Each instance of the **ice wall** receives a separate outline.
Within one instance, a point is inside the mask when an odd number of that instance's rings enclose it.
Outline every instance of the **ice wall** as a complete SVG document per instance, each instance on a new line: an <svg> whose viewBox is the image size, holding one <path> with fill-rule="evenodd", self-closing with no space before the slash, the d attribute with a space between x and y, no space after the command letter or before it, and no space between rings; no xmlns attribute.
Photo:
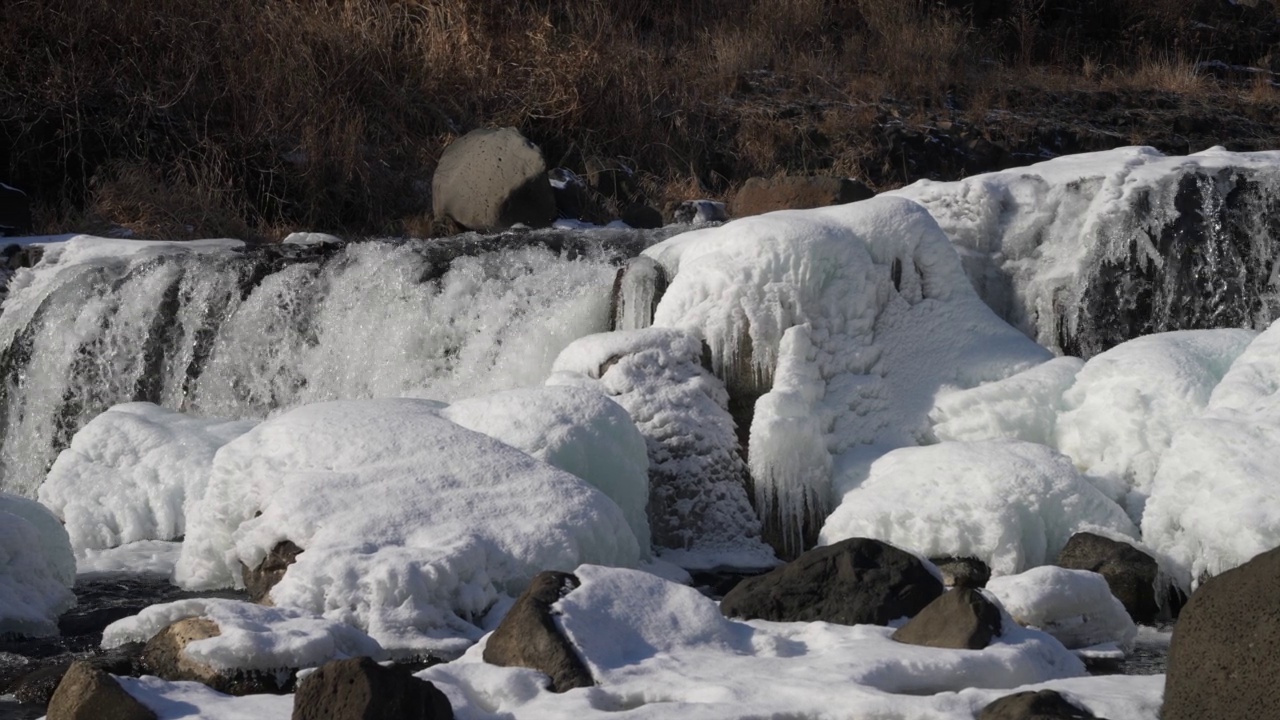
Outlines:
<svg viewBox="0 0 1280 720"><path fill-rule="evenodd" d="M89 420L115 403L143 400L199 416L260 419L275 410L329 399L413 395L445 400L542 382L559 351L575 338L607 328L610 290L617 264L657 239L653 234L617 231L591 233L549 231L484 237L471 234L445 240L247 247L237 241L150 243L80 237L49 247L41 263L14 275L0 321L0 489L31 496L56 455Z"/></svg>
<svg viewBox="0 0 1280 720"><path fill-rule="evenodd" d="M1035 165L943 183L922 181L893 193L924 204L961 252L967 274L983 299L1001 316L1044 345L1066 354L1088 358L1128 339L1168 330L1234 327L1262 329L1280 314L1274 259L1280 247L1280 152L1232 153L1217 147L1186 157L1168 157L1146 146L1062 157Z"/></svg>

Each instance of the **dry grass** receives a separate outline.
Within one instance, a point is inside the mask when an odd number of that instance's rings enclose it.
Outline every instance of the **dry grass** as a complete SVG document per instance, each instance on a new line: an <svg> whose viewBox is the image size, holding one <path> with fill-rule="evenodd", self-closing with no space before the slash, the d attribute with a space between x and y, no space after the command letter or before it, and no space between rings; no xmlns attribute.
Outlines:
<svg viewBox="0 0 1280 720"><path fill-rule="evenodd" d="M1201 92L1205 81L1171 58L1195 56L1193 25L1213 0L1092 0L1066 5L1035 0L994 0L991 18L961 0L516 0L501 3L476 0L8 0L0 5L0 159L0 177L34 191L50 224L78 215L119 223L147 235L228 233L273 235L292 226L351 233L419 232L431 227L429 181L443 144L478 126L514 125L541 144L550 162L582 170L592 157L640 168L640 192L656 205L695 194L720 195L749 175L791 171L853 171L867 151L849 132L871 121L865 110L822 110L817 134L778 108L818 100L833 108L867 108L887 97L928 109L946 104L957 94L994 104L1009 68L1044 70L1092 84L1104 76L1174 92Z"/></svg>

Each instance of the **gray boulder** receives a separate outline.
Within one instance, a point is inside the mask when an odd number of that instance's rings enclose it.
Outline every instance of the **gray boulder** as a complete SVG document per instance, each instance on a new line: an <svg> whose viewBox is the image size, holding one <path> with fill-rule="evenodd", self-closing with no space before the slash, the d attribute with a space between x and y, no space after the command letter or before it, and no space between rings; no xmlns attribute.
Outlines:
<svg viewBox="0 0 1280 720"><path fill-rule="evenodd" d="M482 231L502 230L519 223L533 227L548 227L557 217L555 197L548 178L546 164L538 147L513 128L475 130L457 139L446 148L441 157L432 181L433 207L436 218L448 218L467 229Z"/></svg>
<svg viewBox="0 0 1280 720"><path fill-rule="evenodd" d="M366 656L329 662L310 674L298 685L291 720L453 720L454 714L448 698L430 682L414 677L410 669L399 667L383 667Z"/></svg>
<svg viewBox="0 0 1280 720"><path fill-rule="evenodd" d="M84 661L76 661L66 672L49 702L47 713L47 720L156 720L156 713L126 692L115 679L104 671Z"/></svg>
<svg viewBox="0 0 1280 720"><path fill-rule="evenodd" d="M884 625L898 618L915 616L943 593L942 583L913 555L880 541L862 538L853 538L805 552L796 559L764 575L745 579L724 597L719 608L728 617L777 621L822 621L847 625L862 624Z"/></svg>
<svg viewBox="0 0 1280 720"><path fill-rule="evenodd" d="M750 178L739 190L730 203L729 214L736 218L761 214L778 210L814 208L848 203L866 199L875 195L874 191L858 181L846 178L815 176L786 176L772 179L757 177Z"/></svg>
<svg viewBox="0 0 1280 720"><path fill-rule="evenodd" d="M1213 720L1233 718L1280 718L1280 654L1276 650L1280 642L1280 547L1263 553L1239 567L1207 580L1191 597L1174 628L1168 659L1162 720Z"/></svg>
<svg viewBox="0 0 1280 720"><path fill-rule="evenodd" d="M1101 574L1106 580L1113 595L1120 600L1133 620L1138 623L1151 624L1161 617L1172 613L1180 606L1181 593L1166 580L1160 590L1161 596L1157 596L1157 585L1161 580L1158 563L1153 557L1128 544L1086 532L1081 532L1072 536L1053 564L1063 568L1087 570Z"/></svg>
<svg viewBox="0 0 1280 720"><path fill-rule="evenodd" d="M594 680L572 644L556 625L551 608L554 603L581 584L574 574L545 571L535 576L528 589L520 596L489 639L483 652L484 662L507 667L525 667L539 671L551 677L550 690L556 693L594 685Z"/></svg>
<svg viewBox="0 0 1280 720"><path fill-rule="evenodd" d="M933 601L890 637L895 641L908 644L942 648L979 650L987 647L991 640L1002 633L1002 619L1000 609L981 592L971 588L960 588L945 593Z"/></svg>
<svg viewBox="0 0 1280 720"><path fill-rule="evenodd" d="M1051 690L1028 691L1002 697L983 708L978 715L976 720L1089 720L1097 717L1089 711L1079 707L1069 701L1058 692Z"/></svg>
<svg viewBox="0 0 1280 720"><path fill-rule="evenodd" d="M944 586L951 588L978 588L985 587L991 576L990 568L980 559L969 557L939 557L930 559L943 575Z"/></svg>

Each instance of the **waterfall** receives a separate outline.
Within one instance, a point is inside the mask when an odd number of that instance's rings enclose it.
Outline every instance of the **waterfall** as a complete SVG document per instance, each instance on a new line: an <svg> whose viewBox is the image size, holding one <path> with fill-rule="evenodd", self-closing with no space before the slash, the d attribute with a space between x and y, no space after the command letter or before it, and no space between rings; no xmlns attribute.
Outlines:
<svg viewBox="0 0 1280 720"><path fill-rule="evenodd" d="M414 396L448 400L542 382L560 349L579 337L608 329L610 292L617 265L662 236L654 233L545 231L424 241L373 241L343 245L234 247L230 244L148 244L78 238L51 250L35 268L20 270L13 278L0 323L0 489L32 496L54 458L81 426L113 404L140 399L199 416L259 418L296 405L340 398Z"/></svg>

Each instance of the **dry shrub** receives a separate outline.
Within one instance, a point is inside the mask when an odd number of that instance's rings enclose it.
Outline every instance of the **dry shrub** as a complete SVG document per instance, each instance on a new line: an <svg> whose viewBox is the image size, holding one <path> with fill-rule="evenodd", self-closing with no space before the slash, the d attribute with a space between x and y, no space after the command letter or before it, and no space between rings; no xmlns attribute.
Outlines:
<svg viewBox="0 0 1280 720"><path fill-rule="evenodd" d="M1188 95L1196 95L1205 90L1208 81L1195 63L1179 56L1162 55L1147 57L1135 68L1116 77L1113 82L1120 87L1155 90Z"/></svg>

